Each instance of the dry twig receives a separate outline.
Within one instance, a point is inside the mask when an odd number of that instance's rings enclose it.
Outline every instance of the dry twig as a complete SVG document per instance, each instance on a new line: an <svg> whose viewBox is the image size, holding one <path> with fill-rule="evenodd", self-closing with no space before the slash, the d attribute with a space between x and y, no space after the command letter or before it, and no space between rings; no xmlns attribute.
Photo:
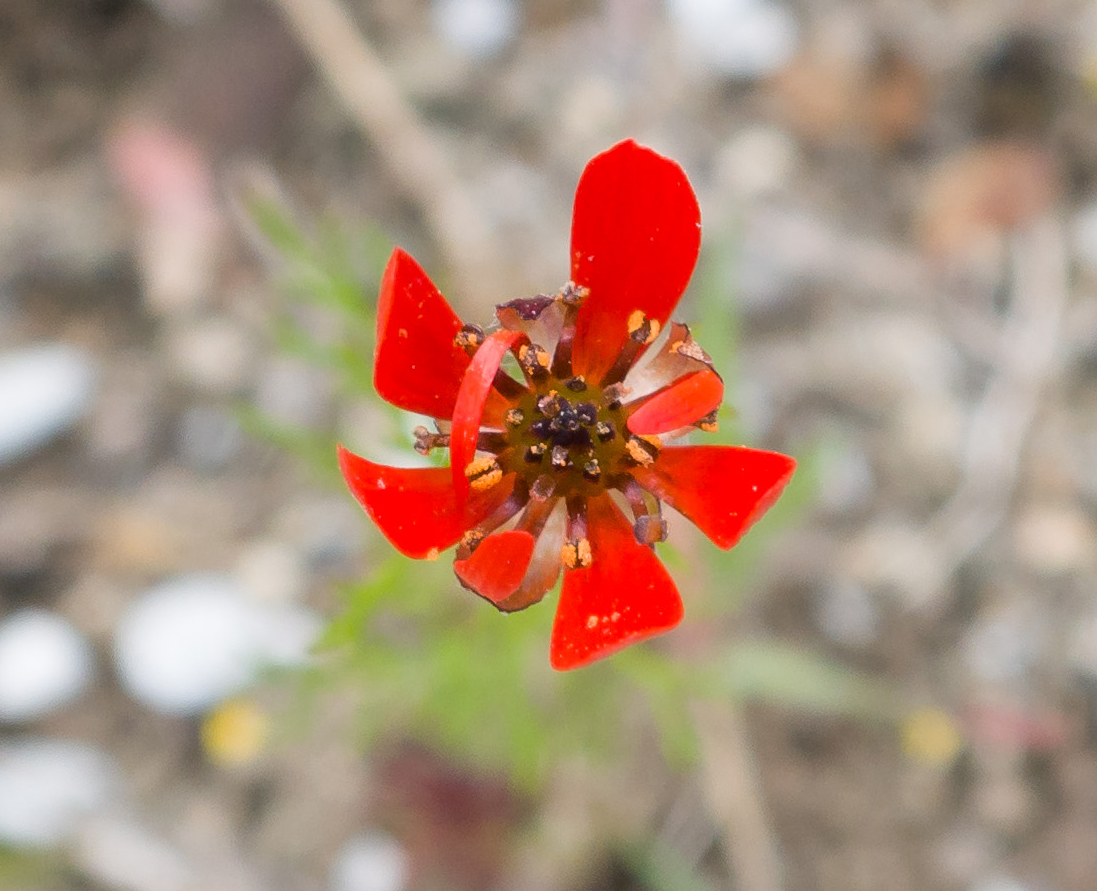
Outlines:
<svg viewBox="0 0 1097 891"><path fill-rule="evenodd" d="M783 881L778 846L765 805L756 763L747 734L739 715L733 707L707 702L695 702L693 712L701 746L701 762L703 788L711 814L719 826L730 870L737 887L754 891L782 891Z"/></svg>
<svg viewBox="0 0 1097 891"><path fill-rule="evenodd" d="M373 144L402 188L421 210L455 278L457 287L466 294L474 292L489 273L499 269L490 231L445 157L402 93L381 59L361 36L338 0L275 0L320 71L368 140Z"/></svg>

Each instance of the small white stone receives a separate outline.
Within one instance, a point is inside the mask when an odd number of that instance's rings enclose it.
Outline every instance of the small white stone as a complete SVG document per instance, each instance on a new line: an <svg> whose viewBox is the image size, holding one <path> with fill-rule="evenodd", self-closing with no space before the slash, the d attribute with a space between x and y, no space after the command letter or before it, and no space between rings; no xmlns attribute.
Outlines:
<svg viewBox="0 0 1097 891"><path fill-rule="evenodd" d="M194 870L181 852L151 834L148 828L109 816L90 819L81 826L74 840L72 856L79 869L94 881L96 886L121 891L192 891L199 887Z"/></svg>
<svg viewBox="0 0 1097 891"><path fill-rule="evenodd" d="M396 840L382 833L371 833L353 837L344 844L337 854L333 864L329 880L329 891L401 891L407 887L408 875L408 861L406 853Z"/></svg>
<svg viewBox="0 0 1097 891"><path fill-rule="evenodd" d="M517 4L512 0L434 0L432 11L436 29L447 44L459 52L472 58L486 58L495 55L514 39L518 30L519 20Z"/></svg>
<svg viewBox="0 0 1097 891"><path fill-rule="evenodd" d="M196 715L250 685L266 665L293 666L304 664L324 622L310 610L290 605L266 605L250 597L235 580L212 574L196 574L176 578L150 591L130 606L115 632L114 653L119 678L127 691L142 703L165 714Z"/></svg>
<svg viewBox="0 0 1097 891"><path fill-rule="evenodd" d="M90 646L79 633L60 617L40 609L24 609L11 614L0 623L0 721L19 722L35 720L73 701L86 689L92 676L93 658Z"/></svg>
<svg viewBox="0 0 1097 891"><path fill-rule="evenodd" d="M774 72L786 63L795 52L798 41L798 30L795 16L784 6L771 0L667 0L668 11L690 54L717 71L730 77L757 78Z"/></svg>
<svg viewBox="0 0 1097 891"><path fill-rule="evenodd" d="M30 347L0 355L0 465L23 457L72 427L86 414L90 406L94 389L94 371L90 357L82 350L66 344L51 344Z"/></svg>
<svg viewBox="0 0 1097 891"><path fill-rule="evenodd" d="M77 742L36 738L23 738L0 743L0 843L18 847L49 848L64 842L82 818L99 810L109 803L117 787L117 773L113 762L101 751Z"/></svg>
<svg viewBox="0 0 1097 891"><path fill-rule="evenodd" d="M169 714L196 714L244 688L254 678L260 663L255 611L236 584L220 576L199 574L176 578L144 594L126 611L115 633L114 652L118 674L125 689L143 704Z"/></svg>

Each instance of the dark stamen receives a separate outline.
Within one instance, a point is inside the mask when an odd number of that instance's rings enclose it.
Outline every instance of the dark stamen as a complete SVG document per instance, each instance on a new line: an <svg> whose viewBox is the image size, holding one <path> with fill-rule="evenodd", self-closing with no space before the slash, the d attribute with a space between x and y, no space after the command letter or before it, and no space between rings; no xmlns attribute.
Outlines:
<svg viewBox="0 0 1097 891"><path fill-rule="evenodd" d="M547 395L541 396L536 403L536 407L538 412L548 417L553 417L560 411L560 401L556 391L550 391Z"/></svg>
<svg viewBox="0 0 1097 891"><path fill-rule="evenodd" d="M556 432L573 432L578 430L581 426L579 418L574 410L568 408L562 410L550 423L551 429Z"/></svg>
<svg viewBox="0 0 1097 891"><path fill-rule="evenodd" d="M570 390L574 392L584 392L587 388L587 384L584 377L582 375L578 375L566 381L565 386Z"/></svg>
<svg viewBox="0 0 1097 891"><path fill-rule="evenodd" d="M507 411L504 417L505 424L509 427L518 427L524 422L524 413L521 409L513 408Z"/></svg>
<svg viewBox="0 0 1097 891"><path fill-rule="evenodd" d="M593 424L597 421L597 410L595 406L589 402L579 403L575 409L575 413L582 425L589 426Z"/></svg>
<svg viewBox="0 0 1097 891"><path fill-rule="evenodd" d="M486 536L482 530L474 528L467 531L463 536L458 546L458 559L467 559L477 548Z"/></svg>
<svg viewBox="0 0 1097 891"><path fill-rule="evenodd" d="M639 465L646 466L652 464L658 455L659 449L657 445L647 439L632 435L627 438L625 446L628 456Z"/></svg>
<svg viewBox="0 0 1097 891"><path fill-rule="evenodd" d="M575 325L580 306L589 294L589 289L577 286L570 281L561 291L559 297L564 306L564 317L552 364L552 372L558 379L569 379L572 375L572 351L575 333Z"/></svg>
<svg viewBox="0 0 1097 891"><path fill-rule="evenodd" d="M553 432L552 425L553 421L549 418L541 418L530 425L529 430L530 434L539 439L546 440L551 437Z"/></svg>
<svg viewBox="0 0 1097 891"><path fill-rule="evenodd" d="M718 429L718 424L717 417L718 409L715 409L694 423L694 426L704 432L716 432Z"/></svg>
<svg viewBox="0 0 1097 891"><path fill-rule="evenodd" d="M556 483L555 479L547 474L543 474L535 480L530 489L530 498L539 501L544 501L551 497L555 489Z"/></svg>
<svg viewBox="0 0 1097 891"><path fill-rule="evenodd" d="M570 281L560 290L559 297L565 305L577 307L581 305L589 295L590 292L588 288L578 285Z"/></svg>
<svg viewBox="0 0 1097 891"><path fill-rule="evenodd" d="M543 377L548 375L550 359L548 352L538 344L526 344L519 348L518 357L519 363L526 374L531 378Z"/></svg>
<svg viewBox="0 0 1097 891"><path fill-rule="evenodd" d="M477 451L488 451L498 453L507 447L508 443L508 438L506 433L495 431L483 431L478 434L477 443ZM446 440L450 439L447 435Z"/></svg>
<svg viewBox="0 0 1097 891"><path fill-rule="evenodd" d="M552 447L551 458L551 462L554 469L558 470L562 470L571 466L571 462L568 447L561 445L557 445Z"/></svg>
<svg viewBox="0 0 1097 891"><path fill-rule="evenodd" d="M618 382L624 378L645 347L654 341L662 327L658 320L649 318L640 310L635 310L629 317L626 324L629 335L612 367L603 380L603 384Z"/></svg>
<svg viewBox="0 0 1097 891"><path fill-rule="evenodd" d="M496 306L497 313L512 310L522 321L536 321L545 310L555 302L556 297L551 295L538 295L530 298L519 298Z"/></svg>
<svg viewBox="0 0 1097 891"><path fill-rule="evenodd" d="M610 421L599 421L595 427L595 432L600 442L605 443L614 439L616 435L615 425Z"/></svg>
<svg viewBox="0 0 1097 891"><path fill-rule="evenodd" d="M625 397L630 392L630 388L624 386L622 383L618 382L604 388L602 395L602 401L605 406L612 410L620 408Z"/></svg>
<svg viewBox="0 0 1097 891"><path fill-rule="evenodd" d="M527 448L524 457L525 462L531 464L540 463L547 449L544 443L538 443Z"/></svg>
<svg viewBox="0 0 1097 891"><path fill-rule="evenodd" d="M457 333L454 337L454 344L463 349L469 356L473 355L485 339L485 334L483 330L480 326L473 324L465 324Z"/></svg>
<svg viewBox="0 0 1097 891"><path fill-rule="evenodd" d="M668 532L666 520L660 515L645 515L638 517L634 525L634 534L638 543L649 545L666 540Z"/></svg>
<svg viewBox="0 0 1097 891"><path fill-rule="evenodd" d="M419 426L414 429L415 443L414 447L416 452L422 455L429 455L430 451L435 448L447 448L450 442L450 438L449 434L434 433L424 426Z"/></svg>
<svg viewBox="0 0 1097 891"><path fill-rule="evenodd" d="M583 474L584 478L592 482L597 482L601 477L601 469L597 458L592 458L583 466Z"/></svg>

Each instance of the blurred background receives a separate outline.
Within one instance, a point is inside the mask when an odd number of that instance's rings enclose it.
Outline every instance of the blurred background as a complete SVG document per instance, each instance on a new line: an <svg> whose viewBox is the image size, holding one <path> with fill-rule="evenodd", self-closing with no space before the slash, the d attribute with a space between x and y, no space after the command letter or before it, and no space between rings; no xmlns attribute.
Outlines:
<svg viewBox="0 0 1097 891"><path fill-rule="evenodd" d="M1097 6L1089 0L119 0L0 0L0 889L112 891L513 889L517 891L871 891L1092 891L1097 881ZM337 480L333 444L406 465L416 422L376 403L369 378L376 283L393 243L412 251L466 319L487 323L494 302L556 289L566 280L572 190L589 157L629 136L677 159L698 191L704 220L702 261L680 310L729 382L722 439L791 453L801 469L780 505L728 556L676 523L662 553L682 587L688 618L676 632L581 672L558 676L546 664L552 603L505 618L455 584L447 559L418 565L394 556Z"/></svg>

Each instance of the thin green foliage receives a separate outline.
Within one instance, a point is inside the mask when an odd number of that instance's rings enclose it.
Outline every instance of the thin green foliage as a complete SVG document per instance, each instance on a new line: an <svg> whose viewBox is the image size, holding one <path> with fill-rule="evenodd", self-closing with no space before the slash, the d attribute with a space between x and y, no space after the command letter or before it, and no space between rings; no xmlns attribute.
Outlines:
<svg viewBox="0 0 1097 891"><path fill-rule="evenodd" d="M836 717L890 721L898 715L898 706L893 691L879 680L854 670L820 654L789 644L776 641L752 640L734 644L718 662L712 690L720 695L779 705L787 708Z"/></svg>
<svg viewBox="0 0 1097 891"><path fill-rule="evenodd" d="M624 864L647 891L714 891L714 885L697 875L695 867L684 859L679 852L658 839L653 839L642 845L632 845L620 852Z"/></svg>
<svg viewBox="0 0 1097 891"><path fill-rule="evenodd" d="M0 844L0 891L17 891L30 887L45 886L49 884L60 884L63 874L61 861L54 855L44 852L11 848Z"/></svg>

